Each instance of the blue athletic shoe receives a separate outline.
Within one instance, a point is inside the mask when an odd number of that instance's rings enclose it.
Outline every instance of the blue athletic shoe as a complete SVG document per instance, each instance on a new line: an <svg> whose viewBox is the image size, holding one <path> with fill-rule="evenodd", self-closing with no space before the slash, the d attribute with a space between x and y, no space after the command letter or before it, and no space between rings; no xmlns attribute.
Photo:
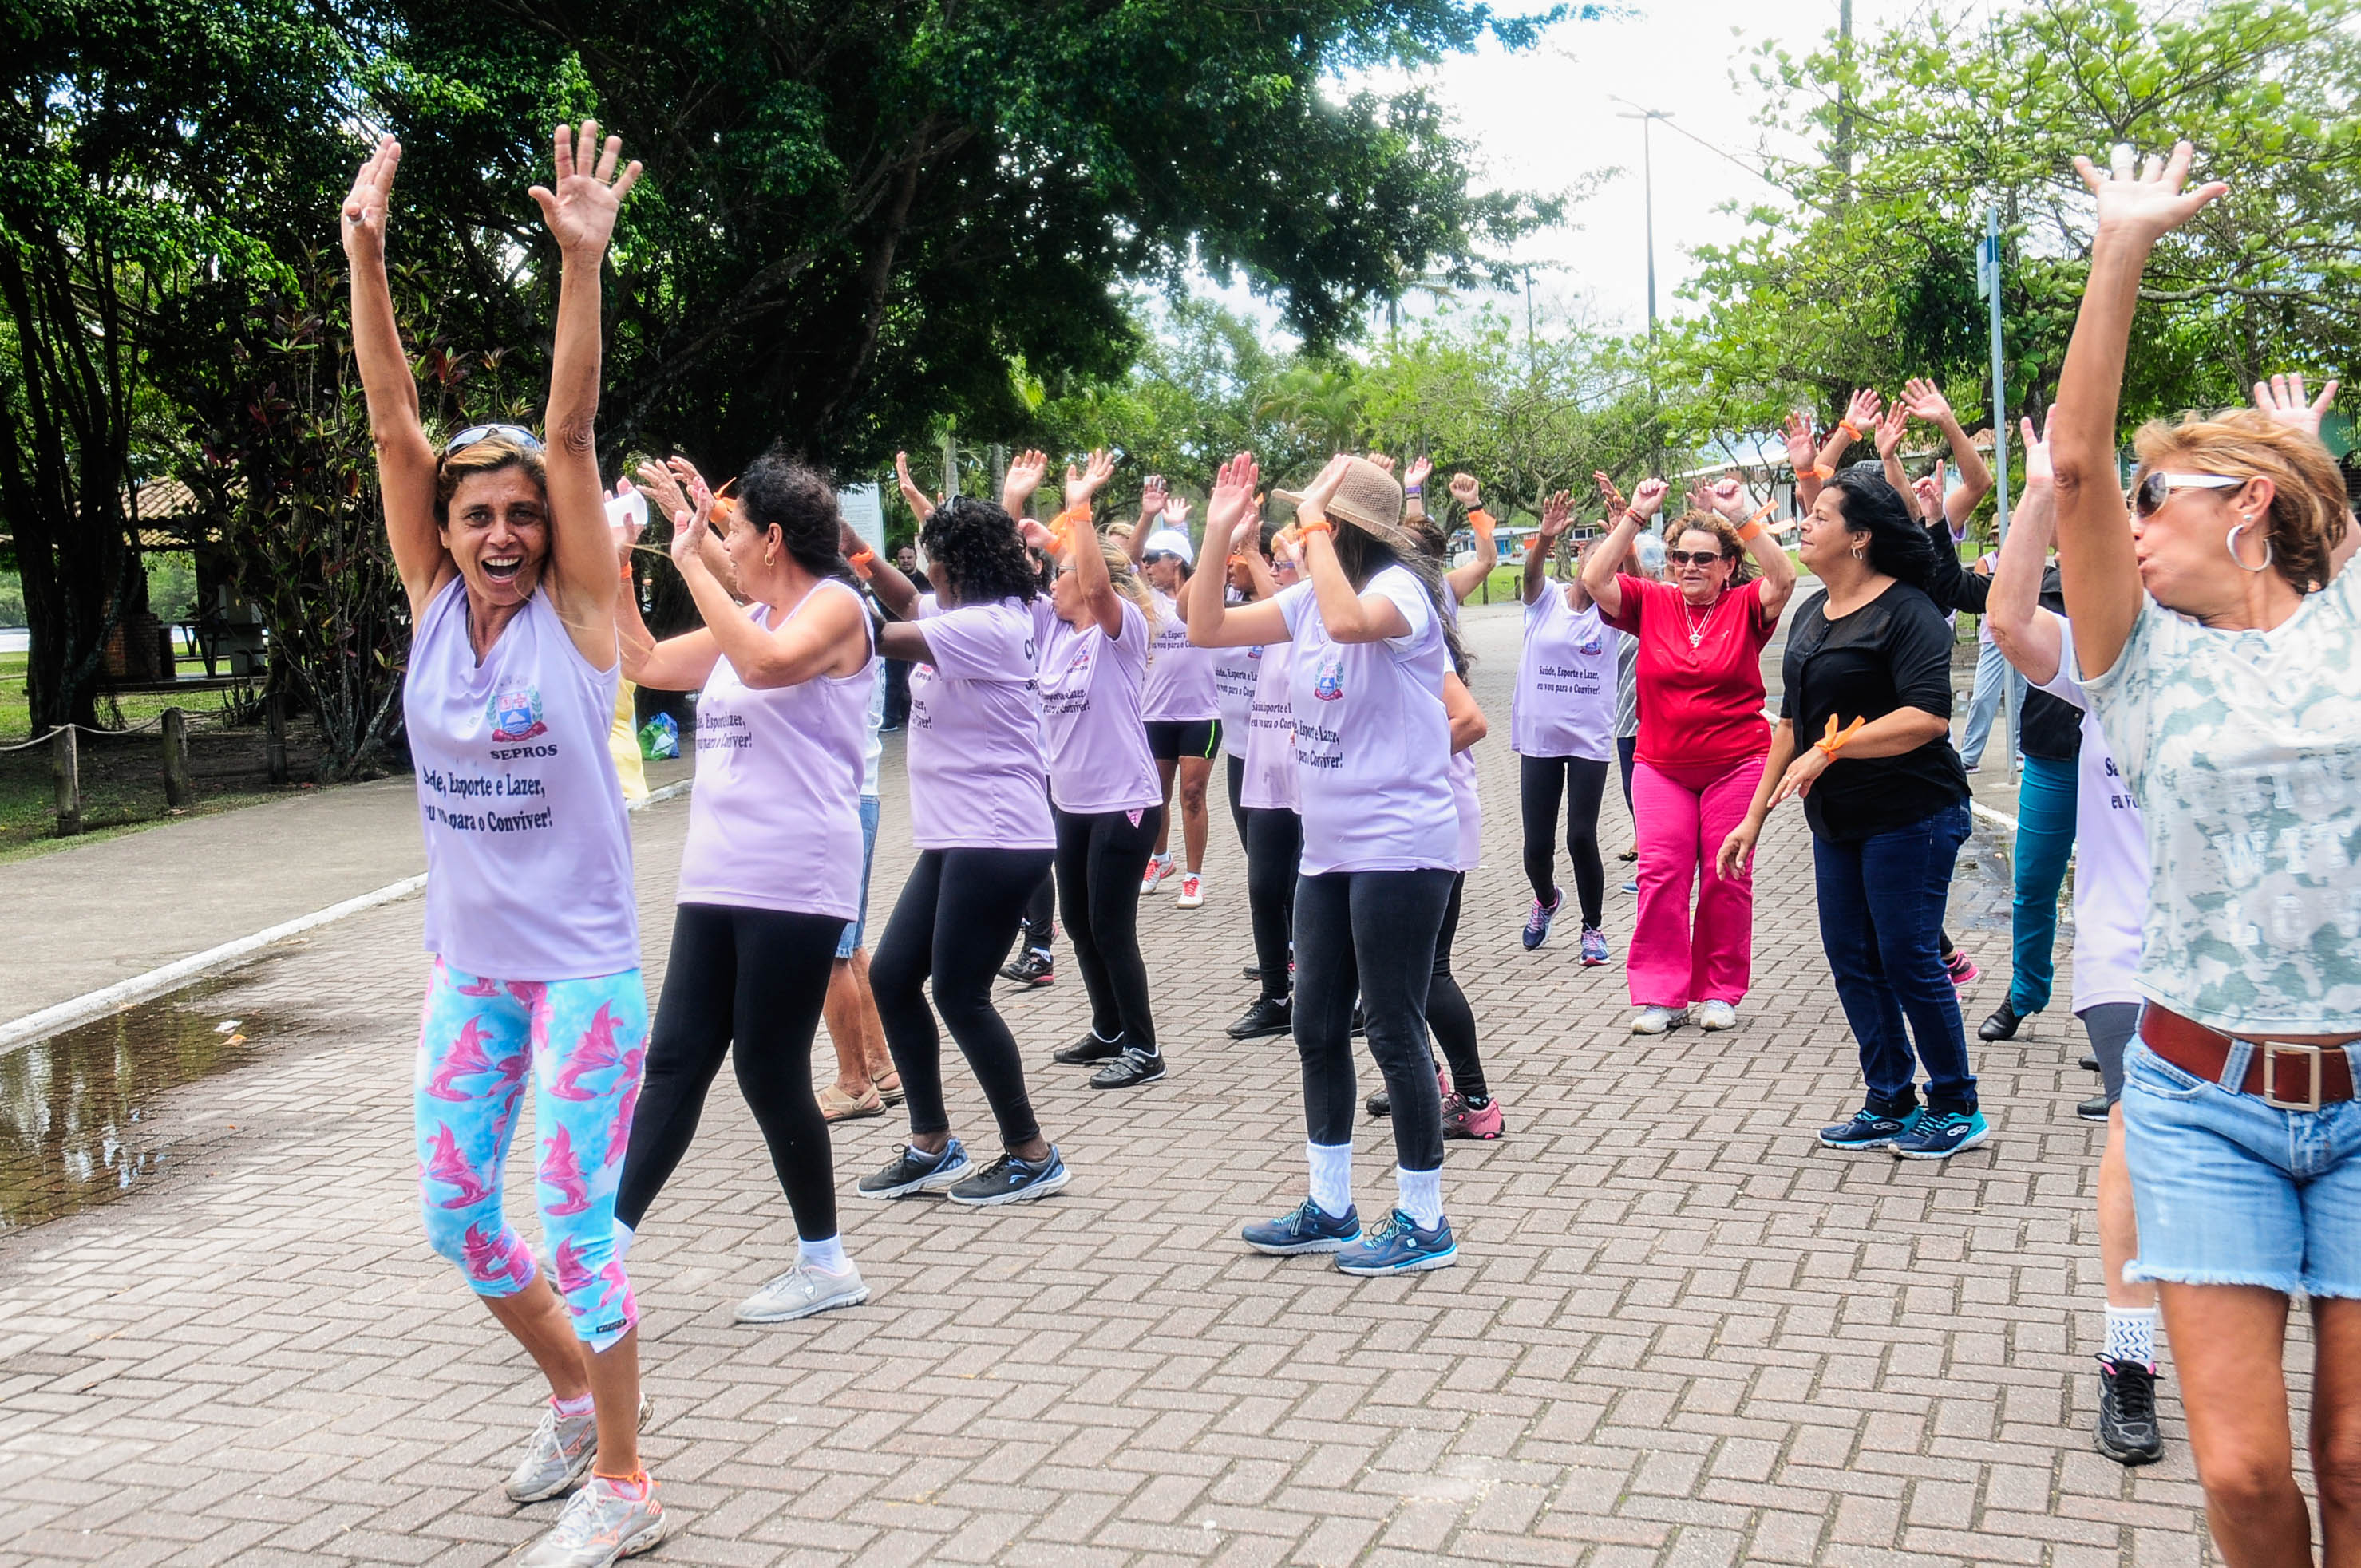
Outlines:
<svg viewBox="0 0 2361 1568"><path fill-rule="evenodd" d="M1071 1177L1053 1145L1045 1158L1036 1163L1006 1153L988 1167L950 1189L945 1195L950 1202L966 1206L990 1206L1040 1199L1066 1187Z"/></svg>
<svg viewBox="0 0 2361 1568"><path fill-rule="evenodd" d="M1546 906L1537 898L1532 903L1531 912L1522 932L1523 946L1528 950L1537 949L1544 941L1555 916L1563 906L1562 890L1554 889L1552 900Z"/></svg>
<svg viewBox="0 0 2361 1568"><path fill-rule="evenodd" d="M1909 1159L1940 1160L1988 1142L1991 1128L1980 1111L1968 1113L1928 1111L1920 1115L1907 1133L1893 1140L1892 1148L1895 1157Z"/></svg>
<svg viewBox="0 0 2361 1568"><path fill-rule="evenodd" d="M1914 1108L1905 1116L1895 1117L1862 1108L1847 1124L1823 1127L1818 1134L1819 1141L1828 1147L1850 1150L1872 1150L1891 1147L1918 1124L1924 1114L1922 1108Z"/></svg>
<svg viewBox="0 0 2361 1568"><path fill-rule="evenodd" d="M1397 1208L1364 1239L1336 1252L1334 1260L1337 1270L1357 1276L1381 1276L1442 1268L1456 1263L1456 1246L1447 1220L1440 1221L1433 1230L1422 1230L1409 1214Z"/></svg>
<svg viewBox="0 0 2361 1568"><path fill-rule="evenodd" d="M860 1179L855 1189L859 1197L874 1200L892 1200L924 1192L943 1190L967 1178L974 1168L960 1140L953 1137L939 1155L930 1155L912 1146L899 1146L896 1156L884 1168Z"/></svg>
<svg viewBox="0 0 2361 1568"><path fill-rule="evenodd" d="M1343 1217L1332 1217L1313 1200L1307 1198L1298 1209L1276 1220L1249 1223L1241 1228L1242 1238L1251 1249L1268 1255L1280 1255L1337 1252L1362 1239L1362 1227L1356 1209L1349 1205Z"/></svg>

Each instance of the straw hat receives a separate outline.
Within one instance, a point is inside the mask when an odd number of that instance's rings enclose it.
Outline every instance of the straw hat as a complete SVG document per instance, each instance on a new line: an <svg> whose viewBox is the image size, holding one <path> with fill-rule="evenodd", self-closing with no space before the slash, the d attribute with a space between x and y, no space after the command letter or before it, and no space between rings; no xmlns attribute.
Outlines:
<svg viewBox="0 0 2361 1568"><path fill-rule="evenodd" d="M1349 523L1403 554L1422 549L1418 539L1401 525L1405 494L1397 477L1366 457L1350 456L1345 472L1325 510L1330 521ZM1303 496L1299 492L1273 490L1274 497L1300 506Z"/></svg>

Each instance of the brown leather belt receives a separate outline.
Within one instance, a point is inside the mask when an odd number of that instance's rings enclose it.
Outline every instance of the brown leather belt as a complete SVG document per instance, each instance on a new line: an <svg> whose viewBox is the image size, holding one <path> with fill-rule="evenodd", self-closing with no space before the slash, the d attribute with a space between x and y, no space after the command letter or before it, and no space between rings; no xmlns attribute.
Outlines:
<svg viewBox="0 0 2361 1568"><path fill-rule="evenodd" d="M2151 1003L2145 1007L2139 1028L2140 1037L2159 1058L2195 1076L2218 1083L2232 1050L2242 1039L2254 1047L2238 1091L2257 1097L2275 1109L2307 1112L2356 1098L2353 1065L2346 1047L2234 1036L2194 1022Z"/></svg>

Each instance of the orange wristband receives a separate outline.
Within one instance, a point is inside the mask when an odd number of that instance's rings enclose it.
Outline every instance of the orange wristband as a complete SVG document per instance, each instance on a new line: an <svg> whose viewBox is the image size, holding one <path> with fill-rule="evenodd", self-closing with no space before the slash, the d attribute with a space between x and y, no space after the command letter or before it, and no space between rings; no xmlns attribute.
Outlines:
<svg viewBox="0 0 2361 1568"><path fill-rule="evenodd" d="M1469 510L1468 521L1478 532L1488 533L1496 528L1497 521L1487 510L1479 506Z"/></svg>
<svg viewBox="0 0 2361 1568"><path fill-rule="evenodd" d="M1826 464L1817 464L1812 471L1813 477L1823 481L1832 478L1836 473L1836 468Z"/></svg>
<svg viewBox="0 0 2361 1568"><path fill-rule="evenodd" d="M1776 501L1764 503L1737 532L1737 536L1741 543L1750 543L1765 532L1765 521L1776 507Z"/></svg>
<svg viewBox="0 0 2361 1568"><path fill-rule="evenodd" d="M874 552L863 547L848 557L848 563L856 574L865 579L871 576L869 568L874 558Z"/></svg>
<svg viewBox="0 0 2361 1568"><path fill-rule="evenodd" d="M1331 535L1333 543L1334 525L1324 518L1317 518L1310 521L1300 521L1295 526L1298 536L1307 538L1314 532Z"/></svg>
<svg viewBox="0 0 2361 1568"><path fill-rule="evenodd" d="M1832 761L1836 760L1839 753L1852 737L1866 722L1864 718L1857 718L1839 733L1837 717L1832 714L1828 717L1825 736L1814 744L1814 748L1821 751Z"/></svg>
<svg viewBox="0 0 2361 1568"><path fill-rule="evenodd" d="M1845 433L1856 443L1862 439L1862 432L1848 419L1839 421L1837 429Z"/></svg>

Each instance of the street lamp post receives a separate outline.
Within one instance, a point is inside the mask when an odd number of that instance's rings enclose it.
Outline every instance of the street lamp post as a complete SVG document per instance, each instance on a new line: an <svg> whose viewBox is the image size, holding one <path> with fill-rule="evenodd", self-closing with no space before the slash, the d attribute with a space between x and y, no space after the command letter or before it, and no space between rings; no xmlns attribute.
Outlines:
<svg viewBox="0 0 2361 1568"><path fill-rule="evenodd" d="M1643 206L1645 233L1648 331L1651 352L1648 377L1651 398L1652 436L1656 448L1653 467L1663 467L1661 422L1657 417L1657 393L1653 372L1653 352L1657 336L1657 306L1655 260L1653 228L1653 173L1651 122L1672 117L1670 112L1642 107L1619 96L1609 94L1613 101L1625 104L1634 112L1617 114L1620 118L1639 120L1642 126L1643 161Z"/></svg>

